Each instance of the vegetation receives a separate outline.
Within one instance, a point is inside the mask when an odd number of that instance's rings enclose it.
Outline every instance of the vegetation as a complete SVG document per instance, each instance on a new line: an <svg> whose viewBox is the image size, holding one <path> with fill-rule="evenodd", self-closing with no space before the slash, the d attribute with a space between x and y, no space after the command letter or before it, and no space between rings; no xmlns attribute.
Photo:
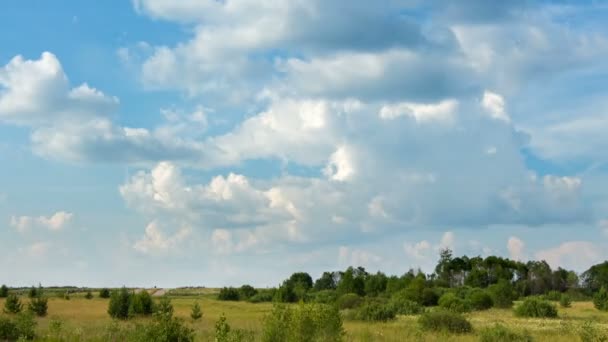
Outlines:
<svg viewBox="0 0 608 342"><path fill-rule="evenodd" d="M225 287L220 290L218 297L219 300L228 301L239 301L240 297L239 292L236 288L230 287Z"/></svg>
<svg viewBox="0 0 608 342"><path fill-rule="evenodd" d="M99 293L99 297L102 298L110 298L111 294L109 289L107 288L102 288Z"/></svg>
<svg viewBox="0 0 608 342"><path fill-rule="evenodd" d="M560 306L564 308L569 308L572 306L572 302L569 295L565 294L561 294L560 299Z"/></svg>
<svg viewBox="0 0 608 342"><path fill-rule="evenodd" d="M85 295L85 298L91 300L89 299L93 299L93 295L91 291L89 289Z"/></svg>
<svg viewBox="0 0 608 342"><path fill-rule="evenodd" d="M200 306L198 302L195 302L192 307L191 313L190 316L194 321L199 320L202 318L203 314Z"/></svg>
<svg viewBox="0 0 608 342"><path fill-rule="evenodd" d="M524 301L515 308L515 315L519 317L549 318L555 318L558 314L555 305L548 301L533 297L528 297Z"/></svg>
<svg viewBox="0 0 608 342"><path fill-rule="evenodd" d="M3 284L0 288L0 298L6 298L8 296L9 292L9 290L7 286Z"/></svg>
<svg viewBox="0 0 608 342"><path fill-rule="evenodd" d="M22 311L22 304L19 298L16 294L9 294L4 303L4 312L10 314L16 314Z"/></svg>
<svg viewBox="0 0 608 342"><path fill-rule="evenodd" d="M421 315L418 321L422 329L426 331L455 333L458 334L472 332L472 325L465 317L457 313L445 310L436 310L434 311L427 312Z"/></svg>
<svg viewBox="0 0 608 342"><path fill-rule="evenodd" d="M603 311L608 311L608 292L605 287L601 287L599 291L594 295L593 300L594 305L596 309Z"/></svg>
<svg viewBox="0 0 608 342"><path fill-rule="evenodd" d="M8 341L25 340L31 340L36 336L35 331L37 324L32 314L27 312L17 314L14 318L0 317L0 339Z"/></svg>
<svg viewBox="0 0 608 342"><path fill-rule="evenodd" d="M496 325L482 329L479 334L480 338L480 342L532 342L533 340L532 336L527 331L519 332L512 330L501 324L496 324Z"/></svg>
<svg viewBox="0 0 608 342"><path fill-rule="evenodd" d="M339 312L335 306L331 306L320 304L307 304L301 303L294 307L282 305L275 305L270 313L264 320L262 335L262 341L272 342L277 341L295 342L302 341L342 341L344 333L342 320Z"/></svg>

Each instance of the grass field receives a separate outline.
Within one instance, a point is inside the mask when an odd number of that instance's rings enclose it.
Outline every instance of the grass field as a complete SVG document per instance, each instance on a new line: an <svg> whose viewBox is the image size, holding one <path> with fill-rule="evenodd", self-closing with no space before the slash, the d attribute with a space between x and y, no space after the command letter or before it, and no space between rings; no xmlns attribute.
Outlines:
<svg viewBox="0 0 608 342"><path fill-rule="evenodd" d="M263 317L270 311L272 304L268 303L253 304L244 302L225 302L214 299L213 290L207 289L185 289L172 291L175 295L172 299L176 316L184 318L195 331L198 341L213 341L214 324L223 312L226 316L232 327L260 333ZM467 314L476 331L498 323L520 331L526 330L533 336L535 341L580 341L579 333L586 322L591 322L597 329L608 330L608 313L597 311L591 302L573 302L571 308L559 308L559 319L527 319L514 317L512 310L504 310L494 309ZM38 336L49 336L49 325L51 321L61 321L63 325L62 331L68 332L72 340L103 340L104 333L113 322L107 314L108 300L97 298L90 300L85 299L82 294L73 294L70 300L58 298L49 298L48 317L38 319ZM397 320L386 323L371 323L345 320L346 341L478 341L477 333L458 335L428 334L419 330L416 316L400 316ZM204 315L200 321L193 323L189 318L191 306L196 300L201 305ZM133 324L146 318L140 318L127 322L115 323L121 325ZM0 308L5 303L0 298ZM27 298L22 298L23 303L27 303Z"/></svg>

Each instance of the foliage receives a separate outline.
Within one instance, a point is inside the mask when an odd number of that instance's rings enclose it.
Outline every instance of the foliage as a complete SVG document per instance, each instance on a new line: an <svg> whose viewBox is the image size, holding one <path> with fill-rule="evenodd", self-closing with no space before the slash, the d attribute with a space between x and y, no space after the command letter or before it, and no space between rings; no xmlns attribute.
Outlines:
<svg viewBox="0 0 608 342"><path fill-rule="evenodd" d="M30 302L28 306L29 310L39 317L42 317L47 315L48 307L48 299L41 294L40 294L35 298L30 299Z"/></svg>
<svg viewBox="0 0 608 342"><path fill-rule="evenodd" d="M136 326L135 330L127 340L131 341L142 342L187 342L194 341L195 335L194 330L186 326L183 319L173 317L172 311L168 311L166 312L158 312L154 315L154 319L150 322L146 324Z"/></svg>
<svg viewBox="0 0 608 342"><path fill-rule="evenodd" d="M557 318L557 310L554 304L553 304L548 301L544 300L534 297L528 297L520 304L516 307L514 311L516 316L521 317L549 318Z"/></svg>
<svg viewBox="0 0 608 342"><path fill-rule="evenodd" d="M275 293L273 300L276 302L283 303L292 303L297 301L297 296L291 284L287 282L284 283L284 284L279 287Z"/></svg>
<svg viewBox="0 0 608 342"><path fill-rule="evenodd" d="M224 301L238 301L239 299L239 292L236 288L230 287L225 287L220 290L220 291L218 295L218 299Z"/></svg>
<svg viewBox="0 0 608 342"><path fill-rule="evenodd" d="M102 288L99 293L99 297L102 298L110 298L111 294L109 289L105 288Z"/></svg>
<svg viewBox="0 0 608 342"><path fill-rule="evenodd" d="M228 323L226 318L224 314L221 314L220 318L215 324L215 342L234 342L253 341L253 336L252 336L244 331L236 329L232 329Z"/></svg>
<svg viewBox="0 0 608 342"><path fill-rule="evenodd" d="M19 298L16 294L9 294L5 301L4 306L4 310L3 310L5 313L14 314L20 313L22 309L22 305L21 302Z"/></svg>
<svg viewBox="0 0 608 342"><path fill-rule="evenodd" d="M544 299L551 301L559 301L561 297L561 293L559 291L551 290L552 291L548 291L544 296Z"/></svg>
<svg viewBox="0 0 608 342"><path fill-rule="evenodd" d="M89 299L93 299L93 295L91 291L89 289L85 295L85 298L91 300Z"/></svg>
<svg viewBox="0 0 608 342"><path fill-rule="evenodd" d="M247 300L256 295L258 292L255 288L249 285L244 285L239 288L239 299L243 300Z"/></svg>
<svg viewBox="0 0 608 342"><path fill-rule="evenodd" d="M314 284L314 289L318 291L327 290L335 290L337 286L337 275L333 272L324 272L319 279L316 280Z"/></svg>
<svg viewBox="0 0 608 342"><path fill-rule="evenodd" d="M419 314L424 312L424 308L420 304L409 299L404 291L399 291L392 296L389 302L396 314L405 315L414 315Z"/></svg>
<svg viewBox="0 0 608 342"><path fill-rule="evenodd" d="M7 286L3 284L0 288L0 298L4 298L8 297L9 291L8 287Z"/></svg>
<svg viewBox="0 0 608 342"><path fill-rule="evenodd" d="M512 307L514 298L515 296L512 285L506 280L502 280L488 287L488 290L492 298L495 307L502 308L508 308Z"/></svg>
<svg viewBox="0 0 608 342"><path fill-rule="evenodd" d="M420 327L426 331L456 333L468 333L472 331L472 326L468 320L463 316L461 314L441 309L428 312L421 315L418 320Z"/></svg>
<svg viewBox="0 0 608 342"><path fill-rule="evenodd" d="M147 315L151 315L154 311L154 305L153 300L150 294L146 290L142 290L142 291L136 294L132 294L131 299L130 307L130 311L134 314Z"/></svg>
<svg viewBox="0 0 608 342"><path fill-rule="evenodd" d="M267 289L259 290L257 294L249 298L249 302L253 303L268 302L272 302L274 298L276 291L277 290L273 288L271 289Z"/></svg>
<svg viewBox="0 0 608 342"><path fill-rule="evenodd" d="M578 330L578 334L581 342L608 342L608 331L599 327L594 323L586 320Z"/></svg>
<svg viewBox="0 0 608 342"><path fill-rule="evenodd" d="M471 306L469 302L458 297L452 292L448 292L441 296L438 303L440 307L450 311L461 313L467 312L471 311Z"/></svg>
<svg viewBox="0 0 608 342"><path fill-rule="evenodd" d="M594 305L596 309L603 311L608 311L608 292L605 287L601 287L599 291L594 295L593 300Z"/></svg>
<svg viewBox="0 0 608 342"><path fill-rule="evenodd" d="M360 307L357 311L355 316L357 320L370 321L387 321L395 319L396 315L396 312L393 306L387 304L375 302L366 303Z"/></svg>
<svg viewBox="0 0 608 342"><path fill-rule="evenodd" d="M190 315L191 318L196 321L197 320L201 319L203 315L201 308L198 302L195 302L192 307Z"/></svg>
<svg viewBox="0 0 608 342"><path fill-rule="evenodd" d="M112 291L110 298L108 309L108 314L113 318L121 319L125 320L129 318L133 314L132 309L130 313L132 294L124 287L119 290Z"/></svg>
<svg viewBox="0 0 608 342"><path fill-rule="evenodd" d="M337 301L337 306L338 304L339 309L351 309L356 308L362 305L364 300L363 299L363 298L358 295L354 293L348 293L339 297Z"/></svg>
<svg viewBox="0 0 608 342"><path fill-rule="evenodd" d="M24 312L17 315L12 319L7 317L0 317L0 340L14 341L20 339L31 340L35 338L35 334L36 322L32 314L28 312Z"/></svg>
<svg viewBox="0 0 608 342"><path fill-rule="evenodd" d="M560 306L564 308L568 308L571 307L571 300L569 295L565 294L561 294L560 299Z"/></svg>
<svg viewBox="0 0 608 342"><path fill-rule="evenodd" d="M313 295L313 301L317 303L325 304L329 304L336 303L338 299L338 295L336 291L334 290L320 290L322 291L315 292Z"/></svg>
<svg viewBox="0 0 608 342"><path fill-rule="evenodd" d="M33 286L28 290L28 297L31 298L35 298L37 295L37 288Z"/></svg>
<svg viewBox="0 0 608 342"><path fill-rule="evenodd" d="M479 341L482 342L532 342L533 340L532 336L527 331L519 332L514 331L501 324L497 324L493 326L485 328L480 330L479 335Z"/></svg>
<svg viewBox="0 0 608 342"><path fill-rule="evenodd" d="M591 292L595 292L599 290L603 287L608 287L608 261L591 266L590 268L581 275L583 286Z"/></svg>
<svg viewBox="0 0 608 342"><path fill-rule="evenodd" d="M174 311L174 309L170 298L166 296L163 296L159 301L155 309L155 314L157 315L172 316Z"/></svg>
<svg viewBox="0 0 608 342"><path fill-rule="evenodd" d="M301 303L295 307L291 307L283 305L275 305L271 313L265 318L262 335L262 341L269 342L281 342L318 341L342 341L344 334L341 317L337 307L319 304L307 304Z"/></svg>
<svg viewBox="0 0 608 342"><path fill-rule="evenodd" d="M467 299L471 306L472 310L483 310L490 309L494 304L493 300L487 291L480 289L474 289L467 294Z"/></svg>

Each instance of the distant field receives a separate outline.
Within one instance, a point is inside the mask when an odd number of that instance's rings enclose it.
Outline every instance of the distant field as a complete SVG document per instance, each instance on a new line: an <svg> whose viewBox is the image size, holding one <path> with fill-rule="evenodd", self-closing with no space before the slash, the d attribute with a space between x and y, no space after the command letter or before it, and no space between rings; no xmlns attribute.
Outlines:
<svg viewBox="0 0 608 342"><path fill-rule="evenodd" d="M198 341L212 341L214 324L223 312L232 327L260 333L261 323L266 313L270 311L272 304L268 303L254 304L243 302L225 302L214 299L215 289L190 288L167 291L172 298L176 316L184 318L195 330ZM514 317L512 310L503 310L495 309L474 312L467 315L476 330L499 323L506 325L517 330L528 330L536 341L579 341L579 332L583 323L591 321L599 328L608 329L608 313L596 310L591 302L574 302L571 308L559 308L559 319L526 319ZM64 331L70 331L72 336L80 336L81 340L101 340L104 332L112 321L107 313L108 300L97 298L86 300L83 293L73 294L70 300L50 297L48 316L38 320L38 336L47 336L50 321L59 319L64 322ZM344 324L347 334L346 341L405 341L409 340L428 341L477 341L478 337L475 333L466 335L447 335L422 333L418 328L416 316L401 316L397 320L387 323L370 323L346 320ZM193 324L189 318L191 306L196 300L200 303L204 313L203 319ZM131 321L117 323L122 325L135 323L145 319L139 318ZM0 298L0 307L4 306L4 300ZM22 298L22 302L27 302L27 298Z"/></svg>

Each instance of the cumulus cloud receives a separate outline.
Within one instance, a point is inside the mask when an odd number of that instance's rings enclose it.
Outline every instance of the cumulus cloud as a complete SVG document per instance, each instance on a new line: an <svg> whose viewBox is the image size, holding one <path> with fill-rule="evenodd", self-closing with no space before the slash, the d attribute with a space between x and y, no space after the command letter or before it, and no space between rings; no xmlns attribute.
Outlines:
<svg viewBox="0 0 608 342"><path fill-rule="evenodd" d="M509 257L514 260L524 261L525 257L525 243L520 239L516 237L513 236L508 239L507 244L507 249L509 253Z"/></svg>
<svg viewBox="0 0 608 342"><path fill-rule="evenodd" d="M582 271L589 267L590 265L598 263L604 260L606 255L601 247L591 242L585 241L567 241L555 247L539 251L535 254L537 260L546 260L553 268L560 267Z"/></svg>
<svg viewBox="0 0 608 342"><path fill-rule="evenodd" d="M40 228L52 231L59 231L64 229L72 220L74 215L71 213L63 211L59 211L50 216L41 216L37 217L29 216L12 216L9 224L19 232L24 233L33 229Z"/></svg>
<svg viewBox="0 0 608 342"><path fill-rule="evenodd" d="M181 243L191 235L191 228L187 226L179 228L173 235L167 235L161 228L159 222L153 221L146 226L144 236L133 244L133 248L137 251L144 254L165 254L175 252L179 248Z"/></svg>
<svg viewBox="0 0 608 342"><path fill-rule="evenodd" d="M342 267L347 267L351 266L356 267L361 266L365 268L370 268L374 269L382 265L383 258L371 252L359 249L354 249L350 247L340 246L338 254L338 264Z"/></svg>

